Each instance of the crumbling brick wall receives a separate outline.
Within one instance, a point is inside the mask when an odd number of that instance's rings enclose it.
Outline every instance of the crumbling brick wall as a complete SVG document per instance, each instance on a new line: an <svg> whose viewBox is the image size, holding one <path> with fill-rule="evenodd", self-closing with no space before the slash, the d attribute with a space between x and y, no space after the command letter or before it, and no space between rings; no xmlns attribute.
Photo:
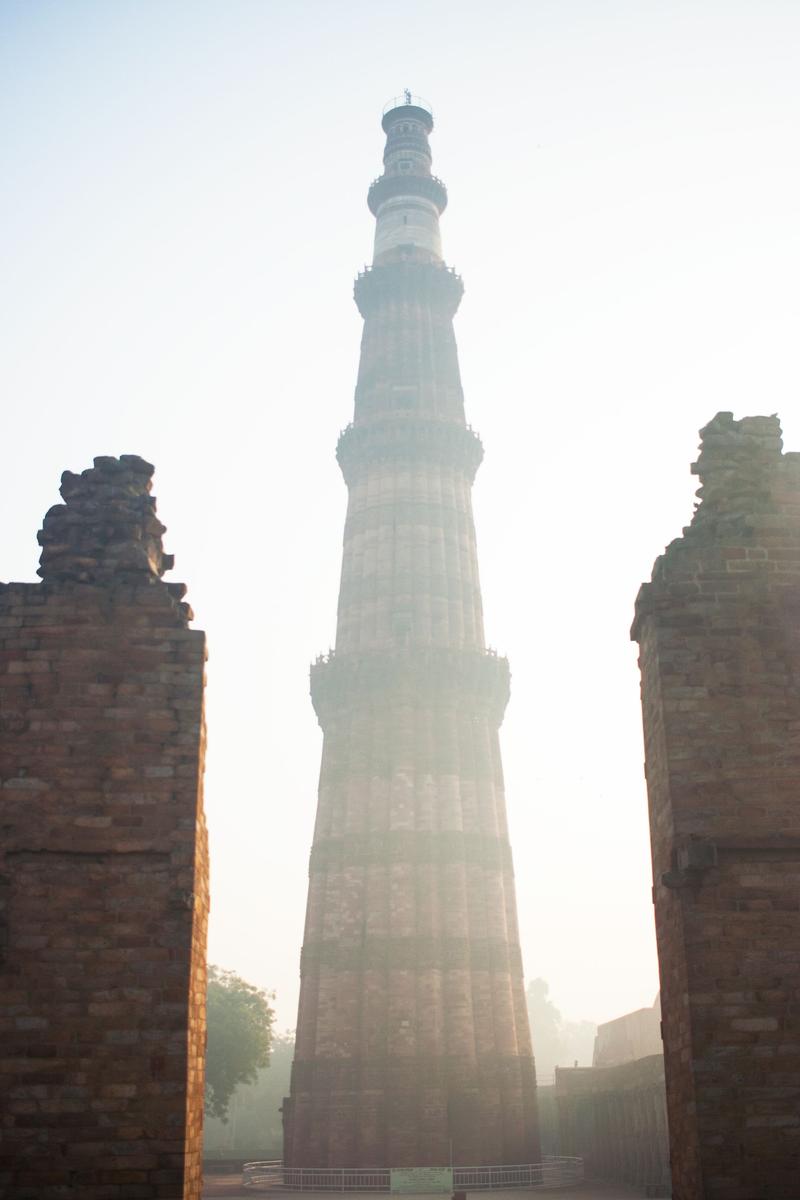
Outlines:
<svg viewBox="0 0 800 1200"><path fill-rule="evenodd" d="M0 1121L0 1194L20 1200L79 1196L81 1200L200 1197L205 1000L205 947L208 904L207 847L202 805L204 634L187 628L192 612L182 600L186 588L160 579L173 560L163 553L150 480L153 468L136 456L95 459L94 469L61 477L64 503L49 510L40 533L42 583L0 585L0 808L3 830L0 852Z"/></svg>
<svg viewBox="0 0 800 1200"><path fill-rule="evenodd" d="M642 689L673 1180L675 1200L795 1200L800 1192L800 633L800 454L784 454L777 417L734 418L722 412L702 432L701 454L692 470L701 477L700 502L691 524L656 563L651 581L640 590L633 633L641 648Z"/></svg>

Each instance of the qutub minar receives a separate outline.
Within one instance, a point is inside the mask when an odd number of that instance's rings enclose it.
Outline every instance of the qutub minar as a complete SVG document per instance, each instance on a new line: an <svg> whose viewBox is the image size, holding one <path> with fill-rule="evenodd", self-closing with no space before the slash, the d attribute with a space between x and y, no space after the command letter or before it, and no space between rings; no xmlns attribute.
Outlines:
<svg viewBox="0 0 800 1200"><path fill-rule="evenodd" d="M324 737L301 970L301 989L290 1097L284 1102L284 1164L309 1167L530 1163L539 1160L534 1067L525 998L498 734L509 692L508 663L486 649L470 488L482 457L481 441L466 423L453 322L464 288L442 257L438 219L447 202L446 187L431 173L431 111L408 92L384 111L384 173L369 188L368 204L376 219L373 265L355 281L355 298L364 323L353 423L340 436L336 454L349 490L335 652L311 667L311 695Z"/></svg>

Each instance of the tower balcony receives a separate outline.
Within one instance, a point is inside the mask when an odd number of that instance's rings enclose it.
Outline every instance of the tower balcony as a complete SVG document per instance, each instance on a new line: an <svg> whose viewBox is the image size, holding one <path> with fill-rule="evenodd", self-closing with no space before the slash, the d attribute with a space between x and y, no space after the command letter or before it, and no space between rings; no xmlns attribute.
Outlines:
<svg viewBox="0 0 800 1200"><path fill-rule="evenodd" d="M421 175L409 173L394 175L381 175L371 183L368 193L368 206L373 215L377 215L380 206L390 199L400 196L415 196L427 199L435 204L440 216L446 208L448 200L446 185L437 177L430 175Z"/></svg>
<svg viewBox="0 0 800 1200"><path fill-rule="evenodd" d="M365 468L376 463L393 462L432 462L451 466L463 471L471 483L483 458L483 446L480 438L471 428L462 424L417 416L406 415L375 420L365 425L349 424L340 435L335 453L346 482L349 487Z"/></svg>
<svg viewBox="0 0 800 1200"><path fill-rule="evenodd" d="M434 304L441 307L447 316L453 316L458 308L464 289L461 277L443 263L430 263L410 260L366 268L358 276L354 285L354 298L362 316L366 318L388 303Z"/></svg>
<svg viewBox="0 0 800 1200"><path fill-rule="evenodd" d="M431 105L422 98L407 91L402 95L391 98L384 106L382 116L382 127L386 133L395 121L405 118L420 121L430 133L433 128L433 111Z"/></svg>
<svg viewBox="0 0 800 1200"><path fill-rule="evenodd" d="M320 656L310 668L310 693L319 724L324 730L332 718L366 704L371 707L380 702L418 706L454 704L461 710L471 710L477 716L484 714L500 726L510 694L510 673L508 660L491 650L460 649L446 646L411 646L402 648Z"/></svg>

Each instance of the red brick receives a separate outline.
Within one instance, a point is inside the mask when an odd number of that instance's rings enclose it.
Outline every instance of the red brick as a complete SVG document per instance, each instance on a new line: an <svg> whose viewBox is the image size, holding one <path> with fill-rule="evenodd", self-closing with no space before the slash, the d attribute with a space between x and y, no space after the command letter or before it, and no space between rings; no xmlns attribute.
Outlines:
<svg viewBox="0 0 800 1200"><path fill-rule="evenodd" d="M800 821L797 804L800 759L793 745L800 720L800 578L800 460L782 453L778 419L762 417L737 420L722 412L705 428L698 464L701 502L684 536L670 545L639 594L633 633L641 648L642 694L674 1195L686 1200L796 1200L800 1175L796 1079L788 1083L773 1069L777 1056L796 1057L800 1043L800 1007L790 999L800 990ZM724 566L736 575L735 587L723 587L717 572ZM687 574L700 585L697 594L684 589Z"/></svg>
<svg viewBox="0 0 800 1200"><path fill-rule="evenodd" d="M160 579L169 562L155 529L147 463L125 458L99 461L96 469L64 478L65 505L50 509L42 531L42 583L0 585L0 628L5 632L0 680L0 708L15 715L2 729L2 800L5 831L0 860L6 971L0 971L0 1011L11 1014L10 1024L0 1026L0 1070L13 1091L4 1126L4 1160L10 1173L9 1194L25 1186L45 1198L55 1183L53 1162L87 1200L154 1196L163 1185L162 1160L180 1145L170 1196L198 1200L201 1188L202 1073L195 1069L204 1041L207 856L202 806L204 635L187 629L188 609ZM175 1065L155 1078L150 1064L159 1051ZM175 903L176 890L194 894L193 906ZM169 790L152 787L168 776Z"/></svg>

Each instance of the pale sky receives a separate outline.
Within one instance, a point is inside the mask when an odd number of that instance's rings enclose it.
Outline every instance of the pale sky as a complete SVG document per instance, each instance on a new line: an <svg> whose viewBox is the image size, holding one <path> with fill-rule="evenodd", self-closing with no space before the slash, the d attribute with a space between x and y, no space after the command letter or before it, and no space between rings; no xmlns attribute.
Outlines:
<svg viewBox="0 0 800 1200"><path fill-rule="evenodd" d="M293 1028L321 737L308 697L308 663L333 642L346 491L333 455L338 431L351 419L361 322L351 298L353 276L370 258L373 228L365 191L382 169L381 106L406 86L432 102L434 170L448 184L450 203L441 223L446 260L464 276L466 292L456 323L468 415L487 451L474 491L487 635L512 664L512 699L501 731L526 976L544 976L565 1016L603 1021L651 1002L657 988L636 652L627 638L637 587L691 515L698 429L718 411L782 414L788 449L800 449L798 327L800 323L799 6L795 0L430 0L399 3L305 0L5 0L0 3L0 317L5 424L0 579L35 579L38 529L64 469L82 470L99 454L139 453L153 462L165 543L209 641L207 810L212 850L211 960L277 992L278 1026Z"/></svg>

